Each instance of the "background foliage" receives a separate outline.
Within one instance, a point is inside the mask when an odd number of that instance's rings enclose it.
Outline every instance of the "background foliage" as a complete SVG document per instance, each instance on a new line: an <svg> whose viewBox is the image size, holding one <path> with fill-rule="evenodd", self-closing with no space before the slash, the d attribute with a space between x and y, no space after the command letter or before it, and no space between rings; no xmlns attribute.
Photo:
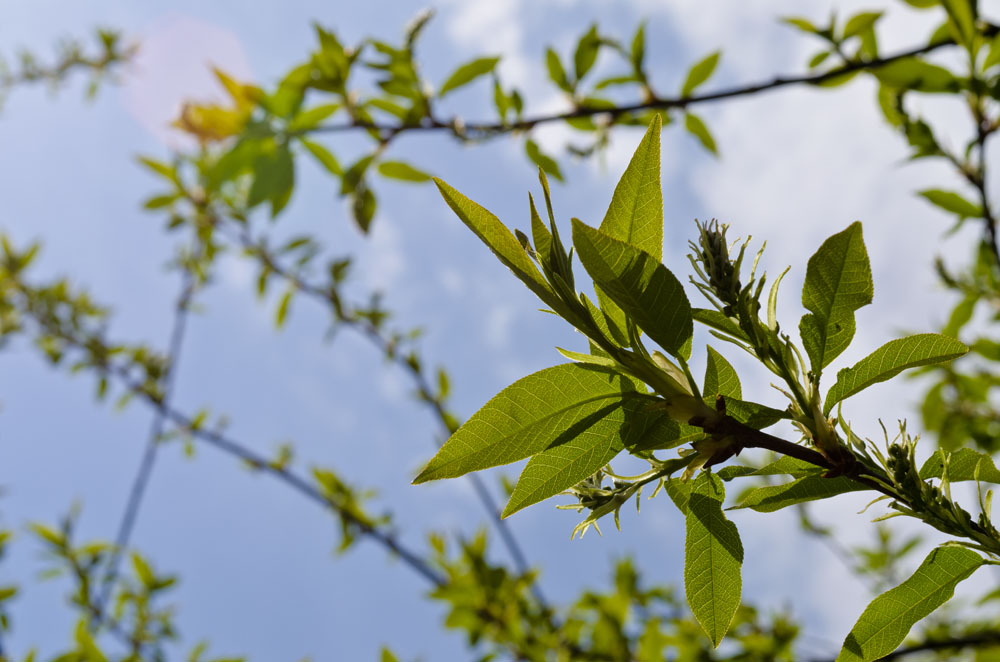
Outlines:
<svg viewBox="0 0 1000 662"><path fill-rule="evenodd" d="M490 54L440 68L446 73L425 79L417 54L423 19L412 22L401 41L348 41L331 29L317 28L312 54L275 83L258 87L219 72L228 97L216 104L190 104L181 113L178 126L197 140L174 154L142 157L160 186L143 204L173 232L171 264L174 291L145 301L171 301L172 321L161 318L160 329L172 328L165 350L127 341L96 291L90 296L75 282L37 274L37 250L17 239L5 243L2 332L16 350L32 345L53 363L90 374L100 397L145 402L154 417L132 494L141 494L165 440L189 452L202 442L219 448L332 512L344 550L361 537L394 549L411 571L436 585L431 596L444 602L448 625L464 630L475 653L520 658L659 659L666 645L675 657L707 655L711 647L669 589L645 589L628 563L619 563L613 587L552 603L575 606L552 612L508 539L511 568L496 567L497 555L485 556L485 538L465 535L460 542L434 538L429 546L410 530L414 513L392 520L366 505L365 481L346 463L298 459L289 444L245 439L259 431L199 402L191 403L173 388L191 309L215 303L210 294L232 264L252 265L244 297L256 287L278 327L295 322L308 301L318 304L313 323L336 330L334 352L345 351L343 338L390 360L442 430L453 431L459 422L449 399L454 379L428 361L410 328L393 320L384 301L351 275L352 239L344 232L332 251L321 248L309 223L285 230L285 211L309 166L320 172L323 190L342 197L357 229L375 234L386 180L426 181L434 166L392 155L406 133L433 134L419 140L510 140L553 179L565 179L566 161L538 127L564 122L585 137L570 149L579 156L598 155L622 125L649 123L652 108L666 108L667 131L685 131L708 153L726 153L697 107L710 101L812 82L841 83L879 58L877 13L861 12L830 22L790 21L823 48L810 62L813 73L707 92L720 56L701 54L675 72L676 96L651 81L644 28L612 35L595 26L568 47L546 50L544 72L566 98L560 111L533 114L531 103L504 78L490 79L499 62ZM916 60L893 60L877 70L879 108L919 157L934 157L966 180L964 189L943 182L922 191L923 198L962 221L973 218L984 237L969 267L940 267L943 282L962 296L944 331L962 336L980 358L937 373L923 412L924 426L950 451L966 445L992 450L994 415L990 403L992 344L987 324L965 332L965 324L992 307L996 263L994 224L986 189L986 142L995 128L996 28L969 3L929 6L932 39L906 43L911 50L951 52L953 72ZM131 537L129 508L122 519L112 516L92 536L107 539L117 525L118 547L79 539L76 514L55 525L34 524L30 533L73 587L68 659L158 658L161 644L173 651L173 611L166 607L175 579L144 556L118 553ZM723 657L789 658L796 628L783 614L740 610ZM133 54L104 33L93 55L69 47L51 67L25 58L3 80L10 92L38 80L58 81L81 68L103 76ZM975 122L967 149L952 148L919 113L896 99L899 91L964 98ZM898 584L896 563L913 544L882 532L875 545L847 561L883 586ZM993 641L993 633L965 615L957 621L946 616L919 637ZM437 112L442 97L475 91L489 99L482 122ZM682 223L669 224L667 262L684 251ZM439 347L440 359L462 363L467 349ZM369 585L367 598L400 593L399 587ZM394 469L409 474L428 453L412 451L406 465ZM434 241L413 251L422 263L434 261ZM386 444L376 466L400 465ZM973 77L963 68L962 48L974 59ZM22 598L12 587L3 591L5 606ZM872 409L884 418L903 415L894 407ZM163 529L196 541L189 527ZM823 528L804 518L806 530L823 536ZM470 413L487 394L462 402ZM412 310L433 310L433 294ZM552 558L579 558L569 546ZM233 470L222 463L205 468L213 473ZM675 349L672 338L654 338L666 349ZM478 482L473 493L489 493L490 483ZM138 251L140 265L150 266L149 252ZM649 252L660 258L656 233ZM213 343L212 354L232 338ZM79 465L67 475L79 481ZM974 246L978 231L964 236ZM192 544L199 559L206 548ZM468 491L450 497L471 500Z"/></svg>

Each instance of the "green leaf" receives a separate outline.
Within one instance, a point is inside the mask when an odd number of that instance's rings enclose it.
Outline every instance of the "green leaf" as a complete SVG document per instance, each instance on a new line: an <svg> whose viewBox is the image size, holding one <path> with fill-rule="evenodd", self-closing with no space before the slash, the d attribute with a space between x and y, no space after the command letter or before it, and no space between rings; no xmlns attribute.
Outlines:
<svg viewBox="0 0 1000 662"><path fill-rule="evenodd" d="M711 346L707 346L707 360L703 394L707 400L712 401L719 395L741 399L742 395L740 381L737 373L729 362Z"/></svg>
<svg viewBox="0 0 1000 662"><path fill-rule="evenodd" d="M343 173L343 169L336 157L323 145L300 137L299 141L329 173L340 177Z"/></svg>
<svg viewBox="0 0 1000 662"><path fill-rule="evenodd" d="M746 425L758 429L762 429L774 424L781 420L794 418L787 411L779 410L758 403L741 400L733 397L725 397L726 414Z"/></svg>
<svg viewBox="0 0 1000 662"><path fill-rule="evenodd" d="M693 113L687 112L685 115L685 126L686 130L700 141L703 147L714 155L718 156L718 152L716 144L708 128L702 119Z"/></svg>
<svg viewBox="0 0 1000 662"><path fill-rule="evenodd" d="M378 172L384 177L390 178L402 181L421 183L432 180L432 176L427 173L401 161L384 161L378 164Z"/></svg>
<svg viewBox="0 0 1000 662"><path fill-rule="evenodd" d="M998 34L994 36L990 43L987 55L983 62L982 69L984 72L994 66L1000 63L1000 31Z"/></svg>
<svg viewBox="0 0 1000 662"><path fill-rule="evenodd" d="M634 322L667 352L676 356L693 332L693 325L690 305L682 286L675 276L651 255L585 224L573 218L573 241L584 267L594 280Z"/></svg>
<svg viewBox="0 0 1000 662"><path fill-rule="evenodd" d="M528 139L525 144L525 150L527 155L531 161L545 172L560 181L564 181L562 174L557 161L553 158L542 151L535 141Z"/></svg>
<svg viewBox="0 0 1000 662"><path fill-rule="evenodd" d="M176 193L169 193L171 194L156 195L149 198L143 203L143 208L147 210L155 210L171 206L176 201L180 198L180 194Z"/></svg>
<svg viewBox="0 0 1000 662"><path fill-rule="evenodd" d="M805 18L788 16L790 17L783 17L779 20L804 32L812 34L816 34L820 32L820 29L811 22Z"/></svg>
<svg viewBox="0 0 1000 662"><path fill-rule="evenodd" d="M663 229L663 206L660 169L660 147L662 123L659 115L655 115L624 173L617 184L610 204L599 229L610 237L623 241L651 255L658 261L662 259Z"/></svg>
<svg viewBox="0 0 1000 662"><path fill-rule="evenodd" d="M342 106L337 103L325 104L300 112L294 116L287 126L288 131L292 132L309 130L317 127L325 120L336 112Z"/></svg>
<svg viewBox="0 0 1000 662"><path fill-rule="evenodd" d="M485 75L493 71L501 58L498 55L493 57L481 57L460 65L448 78L442 85L438 92L438 98L443 97L448 93L471 82L477 78Z"/></svg>
<svg viewBox="0 0 1000 662"><path fill-rule="evenodd" d="M951 93L958 92L961 88L961 84L958 78L947 69L916 58L903 58L881 66L872 70L872 74L882 83L898 89L904 89L917 91L925 93Z"/></svg>
<svg viewBox="0 0 1000 662"><path fill-rule="evenodd" d="M1000 484L1000 473L990 455L968 448L959 448L947 454L948 465L947 474L948 481L957 482L976 480L977 468L979 473L979 480L996 484ZM919 470L920 479L940 478L943 476L944 466L943 450L939 450L930 457Z"/></svg>
<svg viewBox="0 0 1000 662"><path fill-rule="evenodd" d="M932 204L944 210L955 214L962 218L979 218L983 216L983 210L981 206L969 201L959 194L955 192L937 189L926 189L918 193Z"/></svg>
<svg viewBox="0 0 1000 662"><path fill-rule="evenodd" d="M726 493L722 482L715 474L704 472L694 480L686 506L686 536L684 577L687 600L693 614L716 648L730 627L740 602L742 584L741 577L743 549L736 526L725 517L721 507Z"/></svg>
<svg viewBox="0 0 1000 662"><path fill-rule="evenodd" d="M573 438L562 439L532 457L527 463L501 516L506 517L526 507L560 493L592 475L606 465L625 448L660 446L663 432L660 428L661 419L670 422L663 412L649 411L647 400L635 398L620 401L619 406L603 409L600 416L595 415L592 423L576 425L580 429Z"/></svg>
<svg viewBox="0 0 1000 662"><path fill-rule="evenodd" d="M276 310L275 317L275 325L279 330L283 327L287 317L294 292L294 290L288 290L282 297Z"/></svg>
<svg viewBox="0 0 1000 662"><path fill-rule="evenodd" d="M82 654L82 658L88 662L107 662L107 658L89 631L86 619L81 619L77 625L75 633L75 641Z"/></svg>
<svg viewBox="0 0 1000 662"><path fill-rule="evenodd" d="M565 307L548 285L527 253L513 234L492 213L466 197L439 178L433 180L447 203L456 214L493 252L503 264L507 267L544 302L558 312Z"/></svg>
<svg viewBox="0 0 1000 662"><path fill-rule="evenodd" d="M773 512L796 504L833 497L845 493L871 489L846 477L825 478L821 476L807 475L794 481L779 485L771 485L752 489L744 495L740 503L734 509L749 508L758 512Z"/></svg>
<svg viewBox="0 0 1000 662"><path fill-rule="evenodd" d="M890 379L906 369L953 360L966 354L969 350L963 343L951 337L937 334L920 334L888 342L853 366L838 371L837 381L829 391L825 400L824 413L828 414L836 404L876 383Z"/></svg>
<svg viewBox="0 0 1000 662"><path fill-rule="evenodd" d="M971 50L976 34L975 22L976 16L975 3L971 0L941 0L940 4L946 9L949 17L949 25L958 43L962 44Z"/></svg>
<svg viewBox="0 0 1000 662"><path fill-rule="evenodd" d="M856 36L872 28L885 12L877 11L867 11L856 14L849 19L845 25L842 36L843 40L851 37Z"/></svg>
<svg viewBox="0 0 1000 662"><path fill-rule="evenodd" d="M630 56L631 61L634 71L641 73L645 57L645 22L641 22L638 27L634 35L631 43Z"/></svg>
<svg viewBox="0 0 1000 662"><path fill-rule="evenodd" d="M749 343L749 338L743 330L739 327L737 323L717 310L704 309L694 308L692 312L693 319L715 330L742 341Z"/></svg>
<svg viewBox="0 0 1000 662"><path fill-rule="evenodd" d="M371 223L374 217L377 205L377 201L373 192L362 180L354 189L350 194L352 216L360 230L365 234L369 232Z"/></svg>
<svg viewBox="0 0 1000 662"><path fill-rule="evenodd" d="M589 71L596 61L601 43L595 23L579 40L574 55L574 65L576 78L579 82Z"/></svg>
<svg viewBox="0 0 1000 662"><path fill-rule="evenodd" d="M248 204L252 207L265 201L270 201L272 217L277 216L289 200L294 184L294 161L290 150L287 145L278 145L273 151L260 152L254 162L254 179L248 195Z"/></svg>
<svg viewBox="0 0 1000 662"><path fill-rule="evenodd" d="M855 334L854 311L872 302L873 290L870 264L863 240L861 223L855 222L843 231L828 238L808 261L802 300L803 306L812 313L802 316L799 327L804 346L810 358L813 372L817 374L849 345Z"/></svg>
<svg viewBox="0 0 1000 662"><path fill-rule="evenodd" d="M681 97L689 97L694 90L708 80L714 71L717 65L721 55L721 51L715 51L693 65L690 69L681 90Z"/></svg>
<svg viewBox="0 0 1000 662"><path fill-rule="evenodd" d="M736 465L732 465L724 467L718 471L717 475L725 481L729 481L739 477L754 476L789 475L798 477L825 472L823 468L790 456L782 456L782 457L760 468Z"/></svg>
<svg viewBox="0 0 1000 662"><path fill-rule="evenodd" d="M460 476L470 472L517 461L539 453L549 447L570 442L616 409L621 409L623 397L639 397L631 380L612 370L595 366L571 363L547 368L519 380L496 395L453 434L416 478L413 483Z"/></svg>
<svg viewBox="0 0 1000 662"><path fill-rule="evenodd" d="M864 611L845 641L836 662L871 662L892 653L904 640L911 627L951 598L958 583L969 576L985 562L978 554L966 548L954 546L942 546L933 550L912 576L898 586L887 591L873 600Z"/></svg>
<svg viewBox="0 0 1000 662"><path fill-rule="evenodd" d="M568 92L572 92L572 87L569 82L567 75L558 55L552 48L547 48L546 53L546 65L549 78L562 90Z"/></svg>

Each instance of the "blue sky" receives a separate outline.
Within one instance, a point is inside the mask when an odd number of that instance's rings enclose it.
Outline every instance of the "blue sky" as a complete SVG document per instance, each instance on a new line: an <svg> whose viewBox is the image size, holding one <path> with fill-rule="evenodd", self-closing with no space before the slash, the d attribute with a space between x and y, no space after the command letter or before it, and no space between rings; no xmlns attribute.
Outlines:
<svg viewBox="0 0 1000 662"><path fill-rule="evenodd" d="M313 47L311 20L333 28L349 43L372 34L393 40L421 6L407 2L253 4L238 2L35 2L6 6L0 28L0 53L26 45L44 54L61 37L109 24L146 44L121 88L106 88L93 104L82 103L78 84L53 97L42 90L17 91L0 114L0 227L20 243L39 238L46 245L36 275L68 274L114 308L113 336L163 345L178 278L163 268L174 246L160 219L139 209L157 184L134 163L135 154L166 156L175 138L162 128L182 97L215 95L206 63L258 81L272 82ZM948 301L929 267L935 254L960 261L973 235L942 238L949 221L911 194L929 185L957 186L950 172L934 164L904 165L905 145L880 119L872 87L864 82L836 91L792 90L704 109L723 156L713 160L675 125L664 132L665 262L681 273L694 218L719 218L769 244L763 263L772 272L791 264L778 309L789 325L797 319L805 260L826 236L862 219L875 274L876 304L858 314L858 341L833 367L848 365L903 329L928 330L946 318ZM337 559L331 518L272 480L251 474L207 448L188 461L178 446L163 447L134 540L161 569L181 574L178 622L186 643L211 638L214 651L265 660L372 660L383 643L411 659L465 659L461 636L441 630L442 609L423 600L427 585L368 542ZM370 346L346 333L325 344L326 315L307 301L297 301L287 328L278 334L271 324L274 301L256 302L250 265L227 257L193 322L180 367L176 404L188 412L205 405L232 418L232 434L265 453L287 439L298 444L298 468L324 464L381 493L378 504L393 510L404 540L418 548L429 530L469 535L485 521L467 482L455 480L413 488L409 480L430 454L439 431L430 415L410 400L407 376L385 366ZM371 237L359 238L330 182L315 170L303 168L295 198L274 232L281 237L308 230L322 237L331 254L357 254L357 291L383 288L401 326L425 326L424 355L452 373L454 409L465 418L502 387L524 374L561 361L552 347L580 344L566 324L536 312L537 302L448 211L431 186L380 185L380 209ZM645 17L654 79L663 90L678 87L689 64L719 46L725 51L714 85L770 78L776 72L797 72L816 47L774 19L784 13L826 17L827 2L669 3L477 1L441 3L420 51L427 77L440 83L456 62L481 53L502 53L504 76L524 89L535 111L556 110L562 101L544 84L540 58L549 42L565 53L593 19L623 38ZM145 438L150 413L137 404L120 413L94 403L91 382L49 369L22 343L0 353L0 521L21 531L28 520L54 521L76 499L83 504L81 531L86 537L111 538ZM744 597L768 608L793 607L809 626L804 653L831 655L866 601L866 590L824 549L797 532L793 515L733 514L745 540ZM665 498L623 516L623 531L569 541L577 516L540 503L509 520L554 600L567 601L584 586L605 586L613 558L632 553L650 581L682 583L683 523ZM467 148L434 135L402 139L391 153L430 169L513 225L527 227L526 193L538 185L516 139ZM51 653L70 632L64 583L26 581L40 570L37 546L24 536L0 569L0 581L25 580L29 588L15 604L11 650L22 654L32 643ZM639 134L622 130L604 162L566 163L568 184L554 189L557 218L598 222ZM912 414L919 384L886 385L849 409L857 428L874 437L879 415L888 421ZM846 498L816 512L839 525L843 540L861 543L869 526ZM893 8L885 48L910 45L927 33L927 24ZM451 111L488 118L490 91L479 84L452 96ZM766 377L749 366L743 389L781 406ZM553 126L536 137L554 152L564 143L570 130ZM961 132L960 113L945 104L924 109ZM328 142L338 154L351 154L358 142Z"/></svg>

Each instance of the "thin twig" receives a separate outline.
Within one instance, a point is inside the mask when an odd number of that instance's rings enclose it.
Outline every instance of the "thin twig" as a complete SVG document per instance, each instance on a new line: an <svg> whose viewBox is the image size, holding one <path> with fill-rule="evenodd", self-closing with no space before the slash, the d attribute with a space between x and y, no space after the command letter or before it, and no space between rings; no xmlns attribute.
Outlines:
<svg viewBox="0 0 1000 662"><path fill-rule="evenodd" d="M139 467L134 479L124 513L119 525L114 547L108 561L95 604L93 626L98 625L102 619L103 612L110 598L119 570L121 559L128 545L136 522L143 498L154 468L157 451L164 431L165 419L162 410L157 410L154 414L146 444ZM168 349L162 399L165 406L169 405L176 379L190 302L196 289L191 271L183 269L181 293L174 308L174 316Z"/></svg>
<svg viewBox="0 0 1000 662"><path fill-rule="evenodd" d="M457 117L447 120L431 117L417 123L395 125L355 120L347 123L321 125L302 133L333 133L360 130L371 130L394 136L404 132L449 130L453 132L478 133L486 137L493 137L511 132L529 130L539 125L558 121L603 115L614 118L645 110L661 110L673 108L680 108L738 97L748 96L798 84L818 85L851 73L877 68L905 58L927 54L945 46L955 45L953 40L942 40L885 57L869 60L850 62L824 73L774 77L767 81L729 88L706 94L675 97L656 97L639 103L606 108L578 107L566 112L537 116L512 122L466 122ZM989 26L988 32L996 32L997 26Z"/></svg>
<svg viewBox="0 0 1000 662"><path fill-rule="evenodd" d="M421 400L427 403L439 421L444 432L450 436L456 428L452 417L445 409L423 371L399 352L394 351L393 343L376 326L345 311L339 301L333 301L329 290L308 282L275 261L269 253L244 230L234 235L234 239L246 250L259 258L270 271L289 282L300 292L329 306L337 322L357 332L371 343L384 355L410 374ZM532 570L524 552L507 522L501 518L501 510L480 475L473 473L467 475L479 500L491 519L519 572L526 574ZM532 585L533 593L543 608L547 608L547 602L536 580Z"/></svg>

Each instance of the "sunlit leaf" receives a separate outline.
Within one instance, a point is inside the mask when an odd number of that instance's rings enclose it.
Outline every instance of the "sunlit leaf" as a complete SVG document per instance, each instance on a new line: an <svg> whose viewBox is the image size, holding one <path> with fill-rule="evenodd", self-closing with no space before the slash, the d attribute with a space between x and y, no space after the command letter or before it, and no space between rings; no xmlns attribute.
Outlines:
<svg viewBox="0 0 1000 662"><path fill-rule="evenodd" d="M704 471L694 482L686 504L686 535L684 577L687 600L693 615L714 645L718 647L729 628L740 604L742 583L741 576L743 549L736 526L725 517L722 508L725 492L722 481L715 475Z"/></svg>

